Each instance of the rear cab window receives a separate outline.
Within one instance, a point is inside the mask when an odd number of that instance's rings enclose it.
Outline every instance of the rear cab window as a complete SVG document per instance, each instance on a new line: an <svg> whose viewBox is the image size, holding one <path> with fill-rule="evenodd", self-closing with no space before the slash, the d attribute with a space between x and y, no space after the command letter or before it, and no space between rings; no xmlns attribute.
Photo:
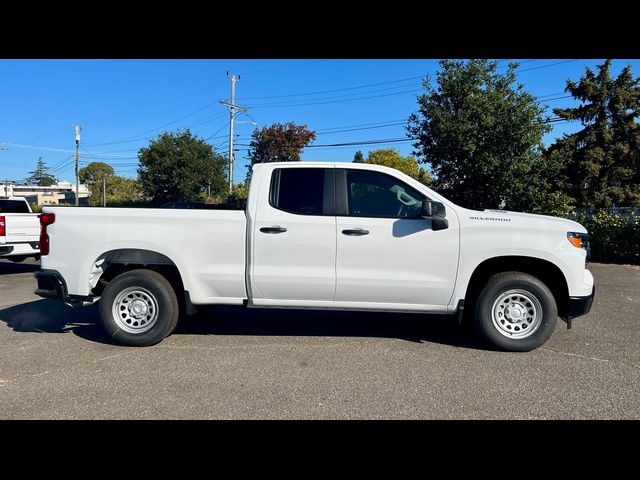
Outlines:
<svg viewBox="0 0 640 480"><path fill-rule="evenodd" d="M334 215L334 197L333 192L334 184L334 169L318 168L299 168L278 168L273 171L270 189L269 202L272 207L289 213L301 215Z"/></svg>
<svg viewBox="0 0 640 480"><path fill-rule="evenodd" d="M27 203L23 201L17 200L10 200L0 199L0 213L30 213Z"/></svg>

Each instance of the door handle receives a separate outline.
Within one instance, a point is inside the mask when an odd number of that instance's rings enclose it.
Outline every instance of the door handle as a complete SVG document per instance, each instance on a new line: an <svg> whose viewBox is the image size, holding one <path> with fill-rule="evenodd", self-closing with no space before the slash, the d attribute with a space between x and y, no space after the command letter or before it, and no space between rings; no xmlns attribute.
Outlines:
<svg viewBox="0 0 640 480"><path fill-rule="evenodd" d="M260 231L264 233L271 234L283 233L287 231L287 229L279 226L273 226L269 227L264 227L260 228Z"/></svg>
<svg viewBox="0 0 640 480"><path fill-rule="evenodd" d="M369 231L361 228L358 228L354 229L348 229L342 230L343 235L356 236L361 236L369 234Z"/></svg>

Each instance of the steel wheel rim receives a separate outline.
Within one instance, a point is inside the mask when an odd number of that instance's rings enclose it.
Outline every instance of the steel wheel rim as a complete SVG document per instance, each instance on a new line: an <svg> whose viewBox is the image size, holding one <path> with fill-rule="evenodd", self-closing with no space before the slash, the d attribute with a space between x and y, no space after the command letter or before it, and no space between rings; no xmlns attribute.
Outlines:
<svg viewBox="0 0 640 480"><path fill-rule="evenodd" d="M491 312L492 316L493 325L500 334L508 338L515 339L520 339L527 338L534 334L539 328L542 323L543 313L541 304L537 297L530 292L520 289L512 289L500 294L493 304Z"/></svg>
<svg viewBox="0 0 640 480"><path fill-rule="evenodd" d="M114 320L119 328L127 333L136 334L141 334L146 332L154 326L158 317L158 306L157 301L154 295L146 289L141 287L130 287L121 291L116 297L112 306L112 313Z"/></svg>

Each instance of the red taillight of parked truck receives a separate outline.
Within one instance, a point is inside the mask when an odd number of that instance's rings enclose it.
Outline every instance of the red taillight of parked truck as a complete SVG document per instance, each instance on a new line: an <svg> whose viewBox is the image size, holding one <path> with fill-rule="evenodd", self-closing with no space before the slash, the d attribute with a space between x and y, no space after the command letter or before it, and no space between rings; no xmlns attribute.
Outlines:
<svg viewBox="0 0 640 480"><path fill-rule="evenodd" d="M49 255L49 237L47 231L47 226L53 224L55 221L55 213L43 213L39 215L41 228L39 246L41 255Z"/></svg>
<svg viewBox="0 0 640 480"><path fill-rule="evenodd" d="M0 236L5 236L6 234L5 216L0 216Z"/></svg>

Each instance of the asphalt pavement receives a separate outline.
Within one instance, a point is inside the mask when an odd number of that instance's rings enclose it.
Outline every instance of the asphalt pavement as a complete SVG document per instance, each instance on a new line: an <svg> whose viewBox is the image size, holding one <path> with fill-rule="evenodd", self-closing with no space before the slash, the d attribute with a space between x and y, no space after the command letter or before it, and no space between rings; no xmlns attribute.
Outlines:
<svg viewBox="0 0 640 480"><path fill-rule="evenodd" d="M14 264L0 259L0 419L640 419L640 266L590 264L598 292L590 314L575 320L571 331L560 320L551 339L541 348L529 353L508 353L488 350L469 332L456 328L453 317L387 313L359 313L293 310L253 310L218 306L180 324L176 332L158 345L142 349L113 345L97 325L97 307L71 309L58 302L34 296L36 261Z"/></svg>

